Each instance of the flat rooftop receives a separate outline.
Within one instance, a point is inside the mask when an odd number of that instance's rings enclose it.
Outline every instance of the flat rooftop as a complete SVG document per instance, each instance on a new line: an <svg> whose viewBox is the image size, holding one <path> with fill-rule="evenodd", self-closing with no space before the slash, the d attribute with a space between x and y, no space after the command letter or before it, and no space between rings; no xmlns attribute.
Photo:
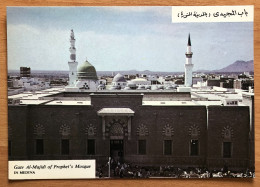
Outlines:
<svg viewBox="0 0 260 187"><path fill-rule="evenodd" d="M8 96L8 99L16 99L20 100L20 105L79 105L91 105L90 97L91 93L98 96L107 95L117 95L115 94L124 95L139 95L143 94L147 96L143 98L142 105L145 106L197 106L202 105L204 106L217 105L221 106L223 100L228 99L242 101L244 94L251 95L255 93L233 92L209 90L195 90L191 93L181 92L177 92L166 90L128 90L123 91L113 90L112 91L104 90L95 92L91 91L87 92L64 92L64 88L51 88L45 90L33 92L26 92L16 95ZM239 101L238 106L246 106L240 102ZM179 100L168 99L170 98L175 98L179 98ZM185 100L188 95L191 100ZM199 100L196 98L203 98L205 99Z"/></svg>
<svg viewBox="0 0 260 187"><path fill-rule="evenodd" d="M15 95L9 96L8 95L8 99L22 99L35 100L40 98L38 97L43 97L48 96L53 94L55 93L49 93L43 92L41 93L23 93Z"/></svg>
<svg viewBox="0 0 260 187"><path fill-rule="evenodd" d="M79 101L63 100L54 100L50 102L48 102L44 105L91 105L91 102L89 101Z"/></svg>
<svg viewBox="0 0 260 187"><path fill-rule="evenodd" d="M141 105L154 106L188 106L197 105L192 101L144 101L142 102L143 104Z"/></svg>
<svg viewBox="0 0 260 187"><path fill-rule="evenodd" d="M20 105L38 105L43 104L49 101L50 100L20 100Z"/></svg>

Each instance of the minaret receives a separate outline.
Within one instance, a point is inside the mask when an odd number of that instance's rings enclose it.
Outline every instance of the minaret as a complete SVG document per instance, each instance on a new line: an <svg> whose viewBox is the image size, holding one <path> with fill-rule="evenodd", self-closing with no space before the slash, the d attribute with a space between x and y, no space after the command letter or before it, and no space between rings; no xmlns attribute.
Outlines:
<svg viewBox="0 0 260 187"><path fill-rule="evenodd" d="M77 68L78 62L76 60L76 54L75 41L73 29L71 31L70 39L70 43L71 45L69 49L70 51L70 61L68 62L69 68L69 86L74 86L77 79Z"/></svg>
<svg viewBox="0 0 260 187"><path fill-rule="evenodd" d="M185 54L186 56L185 71L185 86L187 87L191 87L192 85L192 68L193 70L192 57L193 53L191 51L191 44L190 35L189 33L187 48L187 50Z"/></svg>

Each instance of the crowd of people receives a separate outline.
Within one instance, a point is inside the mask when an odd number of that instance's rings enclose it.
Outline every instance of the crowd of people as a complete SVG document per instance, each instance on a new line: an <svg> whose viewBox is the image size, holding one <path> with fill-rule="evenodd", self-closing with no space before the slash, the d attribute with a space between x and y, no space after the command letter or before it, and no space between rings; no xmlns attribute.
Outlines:
<svg viewBox="0 0 260 187"><path fill-rule="evenodd" d="M171 166L161 166L157 167L145 166L139 166L131 164L118 161L111 159L110 164L110 177L113 178L168 178L166 177L175 178L215 178L219 177L228 178L253 178L255 174L248 169L245 171L230 171L226 166L219 170L209 170L206 168L182 168ZM97 176L100 178L109 177L109 163L101 166L97 169Z"/></svg>

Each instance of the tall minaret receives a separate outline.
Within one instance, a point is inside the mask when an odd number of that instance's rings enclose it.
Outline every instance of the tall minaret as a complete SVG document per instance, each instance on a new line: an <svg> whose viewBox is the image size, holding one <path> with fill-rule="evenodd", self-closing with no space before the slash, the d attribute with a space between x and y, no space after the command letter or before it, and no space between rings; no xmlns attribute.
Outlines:
<svg viewBox="0 0 260 187"><path fill-rule="evenodd" d="M191 44L190 35L189 33L187 48L187 52L185 53L186 57L185 70L185 86L187 87L191 87L192 85L192 68L193 70L192 57L193 53L191 51Z"/></svg>
<svg viewBox="0 0 260 187"><path fill-rule="evenodd" d="M71 31L70 39L70 43L71 45L69 49L70 51L70 61L68 62L69 68L69 86L74 86L77 79L77 68L78 62L76 60L76 54L75 41L73 29Z"/></svg>

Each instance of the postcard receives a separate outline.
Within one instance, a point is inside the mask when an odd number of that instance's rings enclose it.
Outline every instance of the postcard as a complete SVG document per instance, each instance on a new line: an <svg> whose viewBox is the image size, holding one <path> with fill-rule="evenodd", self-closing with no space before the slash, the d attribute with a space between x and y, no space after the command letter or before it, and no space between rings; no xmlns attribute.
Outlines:
<svg viewBox="0 0 260 187"><path fill-rule="evenodd" d="M8 90L8 150L9 180L42 179L53 179L156 178L253 178L255 174L254 107L254 49L253 28L254 6L205 6L179 7L161 6L111 7L7 7Z"/></svg>

